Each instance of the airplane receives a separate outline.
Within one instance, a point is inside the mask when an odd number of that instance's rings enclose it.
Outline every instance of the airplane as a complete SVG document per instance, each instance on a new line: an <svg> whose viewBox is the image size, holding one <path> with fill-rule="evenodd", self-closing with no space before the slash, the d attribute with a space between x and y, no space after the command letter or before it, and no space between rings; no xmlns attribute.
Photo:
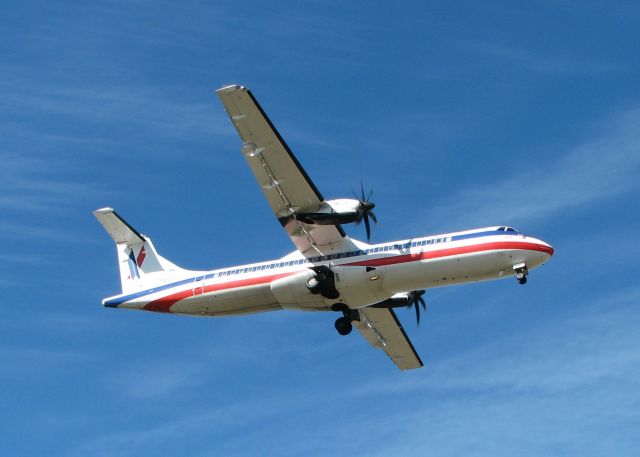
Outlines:
<svg viewBox="0 0 640 457"><path fill-rule="evenodd" d="M98 209L93 213L116 244L122 293L102 300L102 306L195 316L227 316L278 310L329 311L340 313L334 324L339 335L348 335L354 326L372 346L382 349L401 370L420 368L423 363L394 312L394 308L413 307L419 324L421 307L426 310L423 294L426 289L515 276L519 284L525 284L530 270L548 261L555 251L550 244L507 226L494 226L373 244L369 243L371 222L377 222L370 192L367 197L361 181L360 198L325 200L250 91L241 85L228 85L216 91L226 112L242 141L241 151L273 212L295 246L294 251L279 259L206 271L184 270L160 255L149 237L140 233L111 208ZM347 236L342 224L365 223L367 243Z"/></svg>

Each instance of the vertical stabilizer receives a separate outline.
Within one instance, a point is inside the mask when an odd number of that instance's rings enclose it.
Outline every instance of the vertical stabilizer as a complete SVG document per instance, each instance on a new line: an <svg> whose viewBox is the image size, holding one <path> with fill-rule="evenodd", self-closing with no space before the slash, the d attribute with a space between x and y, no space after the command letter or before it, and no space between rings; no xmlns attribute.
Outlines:
<svg viewBox="0 0 640 457"><path fill-rule="evenodd" d="M116 244L121 283L123 293L129 293L159 285L182 276L189 271L181 268L159 255L150 239L139 232L130 225L112 208L102 208L93 212L95 216Z"/></svg>

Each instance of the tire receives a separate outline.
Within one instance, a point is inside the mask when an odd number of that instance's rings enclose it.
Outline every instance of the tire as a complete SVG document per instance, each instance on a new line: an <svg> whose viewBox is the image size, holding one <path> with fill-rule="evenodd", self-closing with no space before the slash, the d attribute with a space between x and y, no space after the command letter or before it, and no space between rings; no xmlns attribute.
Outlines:
<svg viewBox="0 0 640 457"><path fill-rule="evenodd" d="M342 316L344 317L341 317L336 320L334 325L339 334L344 336L349 334L352 330L352 326L351 322L349 318Z"/></svg>

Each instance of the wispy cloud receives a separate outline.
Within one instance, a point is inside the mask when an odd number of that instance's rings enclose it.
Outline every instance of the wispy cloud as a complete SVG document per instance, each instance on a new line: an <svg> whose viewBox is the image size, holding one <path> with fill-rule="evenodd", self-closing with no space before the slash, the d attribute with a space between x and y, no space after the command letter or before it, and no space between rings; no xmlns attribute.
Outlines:
<svg viewBox="0 0 640 457"><path fill-rule="evenodd" d="M477 43L465 43L465 46L469 46L481 53L497 60L507 60L511 65L515 64L520 66L529 71L558 75L595 74L613 71L618 71L619 67L599 62L577 60L569 57L563 57L551 55L547 55L529 50L501 44Z"/></svg>
<svg viewBox="0 0 640 457"><path fill-rule="evenodd" d="M88 354L73 350L32 348L26 347L18 347L4 346L0 351L0 378L7 378L23 380L29 375L36 375L40 376L44 375L51 376L59 374L64 374L66 368L72 365L89 360L90 358Z"/></svg>
<svg viewBox="0 0 640 457"><path fill-rule="evenodd" d="M52 264L51 260L41 256L35 255L4 254L0 254L0 263L18 264L37 265L48 264Z"/></svg>
<svg viewBox="0 0 640 457"><path fill-rule="evenodd" d="M640 298L640 289L633 288L611 296L597 297L576 314L532 328L525 333L498 339L493 343L429 365L430 375L428 381L419 376L409 376L402 379L377 380L352 391L352 395L367 398L385 398L402 402L408 395L414 398L413 412L401 418L386 414L385 421L391 425L402 420L405 424L391 442L373 455L423 455L426 450L438 450L439 455L458 455L464 449L475 449L474 455L491 455L497 442L502 453L522 453L526 448L531 456L562 446L584 455L616 454L625 455L635 444L628 439L614 440L616 432L608 423L626 423L639 418L640 397L637 393L640 386L640 341L634 329L640 324L637 302ZM522 444L522 439L530 441L530 447Z"/></svg>
<svg viewBox="0 0 640 457"><path fill-rule="evenodd" d="M190 443L186 447L191 454L234 453L250 454L264 450L258 443L268 443L269 452L281 455L324 455L338 452L338 447L352 455L423 455L432 451L443 456L458 455L472 448L474 455L493 455L497 452L534 456L566 448L581 455L625 455L633 446L628 434L616 432L609 424L628 423L638 418L640 383L640 341L635 330L640 323L637 303L640 298L640 290L636 286L613 295L597 297L573 313L528 328L527 332L496 337L491 343L431 363L422 371L400 373L395 371L340 386L340 375L321 371L317 376L331 380L306 386L291 386L286 395L275 395L268 389L261 389L177 415L170 419L109 432L80 444L69 454L134 455L142 449L161 449L165 442L179 440ZM203 371L195 372L186 367L183 375L170 376L149 399L166 398L191 386L190 376L198 376L214 386L217 382ZM143 385L143 379L158 379L166 375L164 367L141 369L139 379L133 366L124 383ZM299 436L299 441L282 443L267 438L282 434L283 426L287 429L286 437ZM332 420L332 429L309 429L308 424L324 420ZM145 401L145 394L134 389L127 392L136 400ZM348 426L355 421L361 425L362 433L354 434ZM200 439L205 430L211 431L207 439ZM231 348L225 348L228 357L236 352ZM305 418L304 424L298 423L301 413Z"/></svg>
<svg viewBox="0 0 640 457"><path fill-rule="evenodd" d="M638 188L639 184L637 177L640 170L640 109L634 109L615 116L600 129L596 137L563 152L558 152L556 160L549 161L544 167L528 168L525 158L517 161L511 177L469 189L463 188L444 205L435 208L426 214L429 221L446 220L453 227L463 222L467 224L488 225L503 222L518 224L536 219L543 219L566 209L588 208L601 201Z"/></svg>
<svg viewBox="0 0 640 457"><path fill-rule="evenodd" d="M206 379L203 372L205 367L199 363L190 363L183 361L174 361L170 363L163 363L150 364L146 362L131 365L108 377L107 383L110 388L118 390L135 399L156 399L170 395L174 396L180 392L196 387Z"/></svg>
<svg viewBox="0 0 640 457"><path fill-rule="evenodd" d="M128 455L135 455L140 451L144 449L148 450L152 448L160 451L168 440L183 439L191 439L200 442L203 434L207 436L207 443L212 439L216 441L216 448L221 449L220 441L232 440L235 433L241 433L243 437L253 429L259 428L263 420L267 417L278 417L280 410L273 408L274 403L286 409L291 408L299 399L268 395L259 397L231 399L232 401L219 405L213 405L202 412L192 413L163 422L157 422L147 428L137 427L113 433L90 439L70 451L67 455L84 455L88 453L99 456ZM192 445L184 448L193 449Z"/></svg>

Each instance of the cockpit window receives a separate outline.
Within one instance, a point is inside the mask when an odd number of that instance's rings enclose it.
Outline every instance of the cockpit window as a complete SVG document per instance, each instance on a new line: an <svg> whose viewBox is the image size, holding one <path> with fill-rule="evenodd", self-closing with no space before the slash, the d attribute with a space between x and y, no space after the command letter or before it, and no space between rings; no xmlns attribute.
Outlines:
<svg viewBox="0 0 640 457"><path fill-rule="evenodd" d="M507 232L518 233L519 233L518 230L515 229L511 227L506 227L505 231Z"/></svg>

